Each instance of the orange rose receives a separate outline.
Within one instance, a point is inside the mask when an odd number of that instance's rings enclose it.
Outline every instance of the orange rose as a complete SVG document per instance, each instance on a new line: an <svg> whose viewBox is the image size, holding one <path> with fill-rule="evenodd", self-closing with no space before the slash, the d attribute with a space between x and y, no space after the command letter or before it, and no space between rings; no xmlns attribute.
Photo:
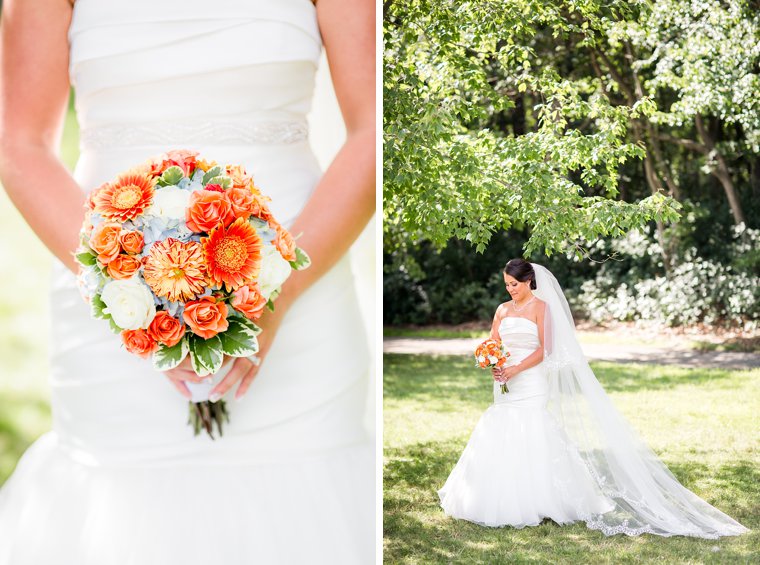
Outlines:
<svg viewBox="0 0 760 565"><path fill-rule="evenodd" d="M258 283L242 286L233 293L231 303L232 307L241 312L248 318L252 320L258 319L262 314L268 300L261 295Z"/></svg>
<svg viewBox="0 0 760 565"><path fill-rule="evenodd" d="M117 280L127 279L133 276L142 265L141 261L132 255L120 254L106 265L108 275Z"/></svg>
<svg viewBox="0 0 760 565"><path fill-rule="evenodd" d="M121 333L122 340L127 350L132 353L144 358L148 357L151 353L157 349L158 345L156 341L148 335L145 329L137 329L135 330L126 330Z"/></svg>
<svg viewBox="0 0 760 565"><path fill-rule="evenodd" d="M195 233L209 232L220 223L223 223L225 227L235 219L229 202L223 193L205 190L200 190L192 193L189 200L186 215L187 227Z"/></svg>
<svg viewBox="0 0 760 565"><path fill-rule="evenodd" d="M249 188L237 188L233 187L225 192L225 195L230 204L232 212L235 218L241 217L247 219L252 213L254 205L254 195Z"/></svg>
<svg viewBox="0 0 760 565"><path fill-rule="evenodd" d="M98 258L102 264L106 264L112 261L119 255L121 248L119 244L119 235L121 231L120 224L113 222L103 222L93 229L89 243L90 247L98 254Z"/></svg>
<svg viewBox="0 0 760 565"><path fill-rule="evenodd" d="M123 230L119 236L119 242L123 250L128 253L139 253L142 251L144 244L144 240L142 232L134 230Z"/></svg>
<svg viewBox="0 0 760 565"><path fill-rule="evenodd" d="M228 322L226 318L228 311L226 304L222 302L217 302L213 296L204 296L197 300L187 303L183 315L183 319L195 334L207 340L228 328Z"/></svg>
<svg viewBox="0 0 760 565"><path fill-rule="evenodd" d="M241 165L226 165L226 175L231 178L233 188L250 188L253 184L253 179L245 170Z"/></svg>
<svg viewBox="0 0 760 565"><path fill-rule="evenodd" d="M280 225L278 224L276 229L277 235L273 243L283 258L288 261L295 261L297 257L295 252L296 244L294 239L290 232Z"/></svg>
<svg viewBox="0 0 760 565"><path fill-rule="evenodd" d="M269 199L259 193L254 193L253 205L251 211L252 215L256 216L263 220L268 221L272 219L272 215L267 203Z"/></svg>
<svg viewBox="0 0 760 565"><path fill-rule="evenodd" d="M185 326L178 320L165 311L158 311L156 315L147 330L150 337L168 347L174 346L181 340L185 333Z"/></svg>
<svg viewBox="0 0 760 565"><path fill-rule="evenodd" d="M172 166L178 166L182 169L185 176L190 176L195 169L197 161L198 152L185 150L173 150L166 153L162 166L164 170Z"/></svg>

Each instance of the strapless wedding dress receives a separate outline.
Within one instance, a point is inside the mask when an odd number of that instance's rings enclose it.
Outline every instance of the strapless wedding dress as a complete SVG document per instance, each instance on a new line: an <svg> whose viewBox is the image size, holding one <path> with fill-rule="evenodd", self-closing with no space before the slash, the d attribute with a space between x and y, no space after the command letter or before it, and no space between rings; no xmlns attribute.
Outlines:
<svg viewBox="0 0 760 565"><path fill-rule="evenodd" d="M348 259L344 258L293 304L258 375L244 399L229 400L230 421L221 440L194 435L187 423L187 402L149 362L127 353L102 320L92 320L72 275L59 263L53 276L51 385L53 429L29 448L0 494L0 565L108 565L366 563L374 562L374 448L362 424L370 362ZM242 163L272 202L273 213L285 225L291 224L303 207L321 174L308 143L306 122L321 45L315 9L309 0L132 0L76 0L70 31L70 71L81 129L81 155L73 176L86 192L123 171L169 149L191 149L221 163Z"/></svg>
<svg viewBox="0 0 760 565"><path fill-rule="evenodd" d="M494 402L480 418L459 460L442 489L438 491L442 507L447 515L487 526L512 526L518 528L537 525L546 517L560 524L571 523L589 515L600 514L613 508L612 504L600 491L576 450L547 408L548 386L543 363L519 373L508 381L508 393L502 393L500 383L493 381ZM499 334L510 353L512 363L523 360L540 346L537 324L525 318L505 317L500 324Z"/></svg>

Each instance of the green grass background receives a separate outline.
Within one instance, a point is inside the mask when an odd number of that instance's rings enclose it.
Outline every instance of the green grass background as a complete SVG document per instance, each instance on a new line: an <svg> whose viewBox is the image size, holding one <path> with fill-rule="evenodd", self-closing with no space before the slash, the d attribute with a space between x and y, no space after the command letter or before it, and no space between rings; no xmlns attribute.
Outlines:
<svg viewBox="0 0 760 565"><path fill-rule="evenodd" d="M50 419L48 375L49 320L48 297L50 285L51 255L38 239L12 204L3 188L0 192L0 264L2 268L0 279L0 485L8 478L24 450L41 434L50 429ZM66 119L61 145L61 158L72 170L78 156L78 129L72 101Z"/></svg>
<svg viewBox="0 0 760 565"><path fill-rule="evenodd" d="M759 370L745 371L683 369L663 366L599 363L591 366L619 409L685 486L754 531L743 536L710 540L677 537L667 538L646 535L634 538L619 536L608 538L579 524L561 527L551 523L520 530L508 528L491 529L446 517L438 506L437 489L441 487L456 462L479 417L491 402L490 376L474 367L469 358L441 356L385 355L384 364L384 562L410 564L441 563L752 563L760 558L760 459L757 409L760 404Z"/></svg>

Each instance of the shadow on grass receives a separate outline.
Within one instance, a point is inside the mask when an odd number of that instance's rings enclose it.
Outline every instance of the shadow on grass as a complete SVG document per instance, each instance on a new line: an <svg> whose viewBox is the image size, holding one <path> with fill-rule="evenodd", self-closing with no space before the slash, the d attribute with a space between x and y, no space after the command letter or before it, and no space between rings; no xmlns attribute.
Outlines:
<svg viewBox="0 0 760 565"><path fill-rule="evenodd" d="M385 354L383 371L384 393L387 397L398 399L417 397L421 400L436 398L468 403L474 402L480 405L491 397L491 372L475 367L474 361L467 357L394 354ZM597 378L608 393L666 390L681 386L696 386L706 384L719 387L729 387L738 372L729 370L682 368L676 367L599 362L590 364Z"/></svg>
<svg viewBox="0 0 760 565"><path fill-rule="evenodd" d="M488 528L446 517L438 505L437 489L442 486L464 447L459 441L421 443L402 449L387 449L384 476L384 509L385 563L616 563L650 561L673 563L693 562L706 563L749 562L753 547L757 547L759 535L753 532L743 536L710 540L679 537L665 538L647 535L631 538L624 536L606 537L599 532L587 529L583 523L561 526L547 520L538 526L518 530L514 528ZM718 499L705 498L755 531L759 525L757 508L748 501L758 501L760 474L750 461L738 461L712 469L700 463L674 463L670 469L687 486L707 482L707 494L714 490L721 493Z"/></svg>
<svg viewBox="0 0 760 565"><path fill-rule="evenodd" d="M383 378L384 394L386 398L401 399L414 398L421 401L432 400L441 401L443 409L449 410L448 404L454 403L459 406L470 403L483 407L491 396L490 383L492 382L490 372L477 368L469 359L450 356L384 354Z"/></svg>

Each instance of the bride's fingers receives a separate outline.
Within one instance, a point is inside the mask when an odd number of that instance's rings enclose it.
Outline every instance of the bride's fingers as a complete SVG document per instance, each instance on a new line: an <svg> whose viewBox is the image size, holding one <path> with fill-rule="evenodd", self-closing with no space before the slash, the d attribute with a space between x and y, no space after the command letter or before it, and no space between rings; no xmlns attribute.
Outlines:
<svg viewBox="0 0 760 565"><path fill-rule="evenodd" d="M198 376L191 368L188 370L179 367L165 371L164 372L166 375L173 379L193 382L198 383L204 382L210 376Z"/></svg>
<svg viewBox="0 0 760 565"><path fill-rule="evenodd" d="M239 399L245 394L258 373L259 366L251 363L251 367L243 377L239 386L235 394L235 399Z"/></svg>
<svg viewBox="0 0 760 565"><path fill-rule="evenodd" d="M246 358L236 358L229 372L212 390L208 399L212 402L216 402L218 400L231 389L234 384L241 379L249 370L253 366L250 360Z"/></svg>
<svg viewBox="0 0 760 565"><path fill-rule="evenodd" d="M167 375L170 381L180 393L189 400L192 399L192 395L190 391L182 380L177 379L170 377L172 376Z"/></svg>

